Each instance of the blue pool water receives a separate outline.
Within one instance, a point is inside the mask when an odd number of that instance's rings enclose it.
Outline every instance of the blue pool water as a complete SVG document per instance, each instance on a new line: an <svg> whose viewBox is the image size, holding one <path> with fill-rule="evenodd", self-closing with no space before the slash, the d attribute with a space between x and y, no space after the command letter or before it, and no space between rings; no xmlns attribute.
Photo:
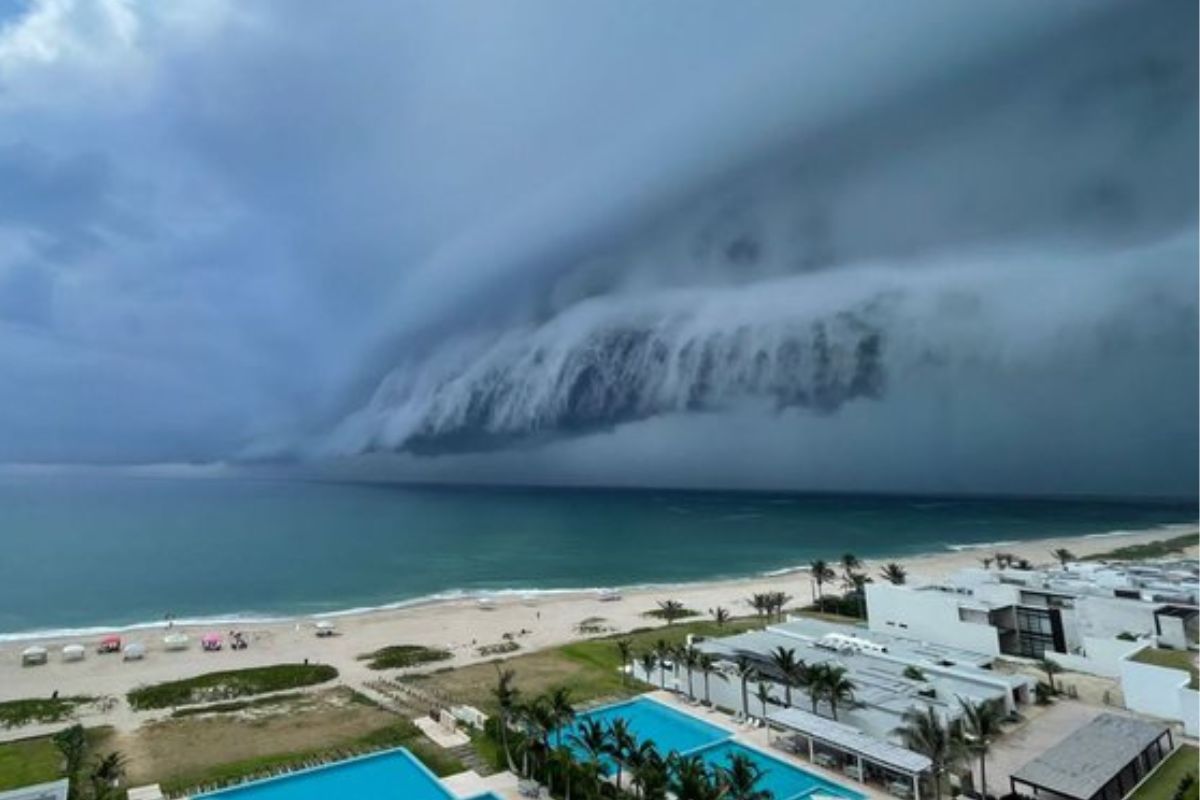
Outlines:
<svg viewBox="0 0 1200 800"><path fill-rule="evenodd" d="M723 729L709 724L654 701L644 698L638 698L633 700L603 707L580 715L572 729L576 730L584 719L599 720L607 724L617 719L624 719L638 742L652 741L660 753L676 752L683 753L724 740L731 735Z"/></svg>
<svg viewBox="0 0 1200 800"><path fill-rule="evenodd" d="M234 788L198 796L197 800L327 800L331 798L351 798L365 800L452 800L452 796L424 766L405 750L396 749L377 754L353 759L280 777L253 782Z"/></svg>
<svg viewBox="0 0 1200 800"><path fill-rule="evenodd" d="M757 787L771 792L777 800L808 797L815 791L850 800L860 800L864 796L754 749L745 747L735 742L727 741L704 749L698 753L710 767L727 767L731 754L738 753L748 757L762 770L762 777Z"/></svg>
<svg viewBox="0 0 1200 800"><path fill-rule="evenodd" d="M638 742L652 741L662 755L672 752L699 756L712 768L726 766L731 755L737 753L747 756L762 770L761 788L771 792L775 800L804 800L816 792L850 800L864 800L862 794L836 784L782 760L732 741L732 733L652 700L643 697L629 701L602 707L579 715L571 730L577 730L583 720L592 719L610 723L617 719L624 719Z"/></svg>

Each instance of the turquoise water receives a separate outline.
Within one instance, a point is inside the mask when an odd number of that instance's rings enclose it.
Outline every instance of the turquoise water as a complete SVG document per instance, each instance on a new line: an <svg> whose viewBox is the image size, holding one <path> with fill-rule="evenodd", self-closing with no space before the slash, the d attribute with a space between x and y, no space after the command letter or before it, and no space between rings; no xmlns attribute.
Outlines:
<svg viewBox="0 0 1200 800"><path fill-rule="evenodd" d="M1086 534L1196 521L1195 503L1069 501L671 491L450 489L272 480L188 480L0 475L0 633L155 622L172 612L177 618L296 615L384 605L454 592L525 591L690 581L779 570L850 550L861 556L900 555L956 546L1065 534Z"/></svg>
<svg viewBox="0 0 1200 800"><path fill-rule="evenodd" d="M454 796L439 783L435 777L406 750L398 749L279 777L253 782L234 788L198 796L218 800L328 800L332 798L361 798L373 800L452 800Z"/></svg>
<svg viewBox="0 0 1200 800"><path fill-rule="evenodd" d="M572 728L577 731L581 722L586 719L598 720L609 725L616 719L624 719L638 742L652 741L660 753L676 752L685 753L723 740L731 736L726 730L707 723L648 699L640 698L629 701L602 707L580 715L579 719ZM571 746L581 760L587 757L576 747Z"/></svg>
<svg viewBox="0 0 1200 800"><path fill-rule="evenodd" d="M616 719L624 719L638 742L652 741L661 754L674 753L699 756L712 768L727 766L731 755L741 754L751 759L763 773L758 788L771 792L775 800L799 800L817 790L850 800L861 800L863 795L835 784L807 771L731 740L732 734L726 730L647 698L638 698L633 700L601 707L579 715L571 729L576 731L584 720L598 720L610 725ZM581 761L586 758L577 746L571 746Z"/></svg>
<svg viewBox="0 0 1200 800"><path fill-rule="evenodd" d="M740 754L746 756L760 768L762 776L756 788L770 791L777 800L805 797L815 791L850 799L863 799L863 795L835 784L819 776L800 769L781 760L734 742L725 742L708 748L698 753L706 763L713 767L726 767L732 754Z"/></svg>

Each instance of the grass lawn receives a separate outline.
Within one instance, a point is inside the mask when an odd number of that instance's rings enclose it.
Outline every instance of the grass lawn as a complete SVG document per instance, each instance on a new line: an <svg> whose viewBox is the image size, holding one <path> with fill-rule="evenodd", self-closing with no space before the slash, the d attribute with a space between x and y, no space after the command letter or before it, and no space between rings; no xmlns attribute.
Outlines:
<svg viewBox="0 0 1200 800"><path fill-rule="evenodd" d="M403 668L450 659L453 655L449 651L425 647L417 645L394 645L377 650L371 653L360 655L359 660L368 661L367 667L374 670L394 669Z"/></svg>
<svg viewBox="0 0 1200 800"><path fill-rule="evenodd" d="M333 666L313 664L280 664L272 666L208 673L187 679L140 687L129 692L127 696L130 706L137 710L162 708L230 699L319 684L335 679L339 673Z"/></svg>
<svg viewBox="0 0 1200 800"><path fill-rule="evenodd" d="M765 626L764 620L754 617L733 619L720 626L710 620L678 623L670 626L640 629L631 633L586 640L550 649L498 660L504 667L515 670L517 687L526 699L560 686L568 687L575 703L586 704L602 700L623 698L645 691L646 685L623 679L619 671L620 657L616 642L620 639L630 640L634 657L656 646L660 640L672 645L682 644L688 635L712 637L729 635ZM473 705L495 714L495 701L491 693L496 681L496 668L492 662L402 677L431 688L456 702Z"/></svg>
<svg viewBox="0 0 1200 800"><path fill-rule="evenodd" d="M0 791L37 783L53 781L60 778L61 754L48 736L0 743ZM88 729L89 742L94 752L106 752L111 748L107 746L112 730L106 727Z"/></svg>
<svg viewBox="0 0 1200 800"><path fill-rule="evenodd" d="M1086 556L1081 559L1086 561L1107 560L1139 560L1163 557L1183 552L1187 548L1200 544L1200 540L1194 534L1186 534L1180 536L1158 541L1122 547L1109 551Z"/></svg>
<svg viewBox="0 0 1200 800"><path fill-rule="evenodd" d="M1159 766L1150 779L1146 781L1129 800L1171 800L1178 785L1185 775L1190 774L1195 778L1198 773L1197 765L1198 753L1196 746L1184 745L1179 748ZM1187 800L1193 800L1199 796L1195 784Z"/></svg>
<svg viewBox="0 0 1200 800"><path fill-rule="evenodd" d="M1196 657L1188 651L1172 650L1151 647L1141 650L1130 659L1136 662L1174 669L1188 673L1190 677L1190 688L1195 689L1200 688L1200 676L1197 669Z"/></svg>
<svg viewBox="0 0 1200 800"><path fill-rule="evenodd" d="M135 732L122 734L115 746L129 758L128 773L130 784L159 783L172 794L200 786L265 775L276 769L315 759L330 760L345 754L405 746L439 775L463 770L462 764L426 739L412 723L382 708L369 699L343 686L314 692L281 695L208 707L205 714L191 714L145 725Z"/></svg>
<svg viewBox="0 0 1200 800"><path fill-rule="evenodd" d="M0 726L8 728L19 726L33 722L46 723L60 722L69 718L77 707L93 702L95 698L83 696L51 698L31 698L0 702Z"/></svg>

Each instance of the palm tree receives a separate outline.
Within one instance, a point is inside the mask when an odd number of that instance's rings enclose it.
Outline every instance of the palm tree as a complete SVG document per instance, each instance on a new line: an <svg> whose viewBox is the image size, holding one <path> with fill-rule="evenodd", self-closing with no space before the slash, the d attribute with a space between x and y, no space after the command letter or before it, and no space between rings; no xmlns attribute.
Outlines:
<svg viewBox="0 0 1200 800"><path fill-rule="evenodd" d="M965 750L962 740L938 718L932 707L928 707L923 711L913 708L903 715L904 724L893 732L900 737L906 747L925 756L930 759L934 782L935 798L941 799L941 778L945 771L961 761L965 754Z"/></svg>
<svg viewBox="0 0 1200 800"><path fill-rule="evenodd" d="M865 585L873 580L868 575L861 573L851 573L848 577L849 582L848 587L852 589L856 597L857 611L858 616L865 619L866 615L864 604L865 590Z"/></svg>
<svg viewBox="0 0 1200 800"><path fill-rule="evenodd" d="M823 609L823 587L826 582L831 580L836 577L834 571L825 560L817 559L811 562L810 567L811 577L815 587L817 598L818 608Z"/></svg>
<svg viewBox="0 0 1200 800"><path fill-rule="evenodd" d="M767 706L772 700L769 687L766 682L760 680L757 685L756 695L756 699L760 702L762 710L762 719L766 719L768 714L767 710Z"/></svg>
<svg viewBox="0 0 1200 800"><path fill-rule="evenodd" d="M722 800L769 800L774 796L770 791L756 788L763 775L763 770L744 753L732 753L729 757L727 766L720 766L716 768L717 775L716 779Z"/></svg>
<svg viewBox="0 0 1200 800"><path fill-rule="evenodd" d="M735 661L737 675L740 681L741 687L741 694L743 707L742 712L744 716L749 716L748 705L748 681L757 675L757 669L752 661L747 657L743 655L739 655Z"/></svg>
<svg viewBox="0 0 1200 800"><path fill-rule="evenodd" d="M637 744L634 748L626 753L627 765L632 777L631 782L641 796L646 797L648 793L652 793L652 789L648 792L648 787L657 783L657 779L661 777L661 787L665 794L665 786L666 778L661 757L652 741L647 740Z"/></svg>
<svg viewBox="0 0 1200 800"><path fill-rule="evenodd" d="M697 667L702 671L704 682L704 703L711 706L710 691L710 676L716 674L720 680L726 680L725 676L721 673L716 671L717 659L709 653L699 652L697 659Z"/></svg>
<svg viewBox="0 0 1200 800"><path fill-rule="evenodd" d="M1000 706L992 701L973 703L960 697L959 701L964 713L963 719L965 730L968 735L968 748L978 755L979 761L981 794L987 797L986 759L993 739L1000 734L1004 714Z"/></svg>
<svg viewBox="0 0 1200 800"><path fill-rule="evenodd" d="M53 735L52 741L62 755L64 760L63 775L70 780L68 795L72 799L78 797L78 774L82 768L87 749L87 740L83 725L75 724Z"/></svg>
<svg viewBox="0 0 1200 800"><path fill-rule="evenodd" d="M609 739L608 752L613 758L617 768L616 779L616 785L620 789L622 780L622 771L628 753L636 750L637 744L636 739L629 727L626 720L618 718L612 721L609 727Z"/></svg>
<svg viewBox="0 0 1200 800"><path fill-rule="evenodd" d="M857 556L851 553L846 553L841 556L840 562L843 572L844 577L848 578L853 573L861 566L861 561Z"/></svg>
<svg viewBox="0 0 1200 800"><path fill-rule="evenodd" d="M687 615L687 611L682 602L670 599L658 602L659 610L659 615L667 621L668 626L673 625L674 621Z"/></svg>
<svg viewBox="0 0 1200 800"><path fill-rule="evenodd" d="M645 679L646 684L652 683L652 676L653 672L658 665L658 655L653 651L646 651L639 657L639 662L644 671Z"/></svg>
<svg viewBox="0 0 1200 800"><path fill-rule="evenodd" d="M1054 676L1062 672L1062 668L1056 661L1044 658L1039 662L1039 666L1047 676L1052 695L1057 694L1058 691Z"/></svg>
<svg viewBox="0 0 1200 800"><path fill-rule="evenodd" d="M598 719L584 719L577 728L577 732L570 736L571 743L586 754L596 780L597 790L599 786L599 777L602 773L602 757L610 752L611 737L610 730Z"/></svg>
<svg viewBox="0 0 1200 800"><path fill-rule="evenodd" d="M557 687L552 692L549 698L549 706L553 716L557 747L562 745L562 732L564 727L568 725L574 720L576 713L571 703L570 689L563 687Z"/></svg>
<svg viewBox="0 0 1200 800"><path fill-rule="evenodd" d="M632 642L628 639L623 638L617 640L616 643L621 663L622 673L622 682L625 683L628 679L628 668L632 654Z"/></svg>
<svg viewBox="0 0 1200 800"><path fill-rule="evenodd" d="M753 607L757 616L761 617L765 615L767 602L767 596L762 593L754 593L746 602Z"/></svg>
<svg viewBox="0 0 1200 800"><path fill-rule="evenodd" d="M675 756L672 760L670 791L680 800L716 800L720 796L717 789L713 784L706 763L699 755Z"/></svg>
<svg viewBox="0 0 1200 800"><path fill-rule="evenodd" d="M830 704L833 719L837 722L837 709L839 701L849 704L854 704L854 692L857 687L855 683L846 676L847 672L846 668L839 665L826 664L819 679L821 692Z"/></svg>
<svg viewBox="0 0 1200 800"><path fill-rule="evenodd" d="M502 669L497 661L495 665L497 673L497 683L492 692L497 701L499 709L499 723L501 743L510 772L517 772L508 743L508 730L510 717L518 701L519 691L513 684L516 672L511 669Z"/></svg>
<svg viewBox="0 0 1200 800"><path fill-rule="evenodd" d="M108 800L117 796L116 790L125 770L125 757L118 752L112 752L99 759L94 765L89 776L92 787L92 800Z"/></svg>
<svg viewBox="0 0 1200 800"><path fill-rule="evenodd" d="M807 667L801 676L801 684L806 690L810 699L812 713L816 714L818 710L818 704L824 693L824 675L829 666L824 661Z"/></svg>
<svg viewBox="0 0 1200 800"><path fill-rule="evenodd" d="M688 696L689 700L694 700L693 683L693 671L697 665L699 652L695 647L689 645L681 649L680 654L680 660L684 666L686 671L687 677Z"/></svg>
<svg viewBox="0 0 1200 800"><path fill-rule="evenodd" d="M906 583L907 577L907 571L902 565L896 562L889 562L880 570L880 576L894 585L902 585Z"/></svg>
<svg viewBox="0 0 1200 800"><path fill-rule="evenodd" d="M778 646L769 655L772 665L780 674L785 692L785 706L792 707L792 687L795 682L801 667L802 662L797 658L794 649Z"/></svg>
<svg viewBox="0 0 1200 800"><path fill-rule="evenodd" d="M534 755L534 774L539 773L548 768L549 754L551 750L549 740L550 732L557 728L557 719L550 696L542 695L537 697L531 702L523 704L517 711L526 736L526 757L531 751Z"/></svg>
<svg viewBox="0 0 1200 800"><path fill-rule="evenodd" d="M1076 560L1076 556L1069 550L1065 548L1058 548L1052 551L1052 555L1059 561L1063 570L1066 570L1068 562Z"/></svg>
<svg viewBox="0 0 1200 800"><path fill-rule="evenodd" d="M671 662L673 674L677 676L677 667L676 648L668 643L665 639L658 639L655 645L655 651L657 655L659 664L660 689L665 690L666 667L669 660Z"/></svg>
<svg viewBox="0 0 1200 800"><path fill-rule="evenodd" d="M718 627L723 627L726 622L728 622L731 617L731 613L728 609L717 605L714 609L710 609L710 613L713 617Z"/></svg>
<svg viewBox="0 0 1200 800"><path fill-rule="evenodd" d="M555 748L553 755L553 759L559 768L564 780L565 800L570 800L571 794L571 773L575 763L573 754L569 747L560 745Z"/></svg>
<svg viewBox="0 0 1200 800"><path fill-rule="evenodd" d="M990 570L991 565L997 560L993 555L992 557L983 557L980 559L984 569L986 570Z"/></svg>

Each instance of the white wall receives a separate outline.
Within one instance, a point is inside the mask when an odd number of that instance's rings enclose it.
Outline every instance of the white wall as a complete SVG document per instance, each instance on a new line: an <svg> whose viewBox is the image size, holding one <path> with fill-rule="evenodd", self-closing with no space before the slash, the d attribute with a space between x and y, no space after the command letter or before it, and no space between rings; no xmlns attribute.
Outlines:
<svg viewBox="0 0 1200 800"><path fill-rule="evenodd" d="M1179 691L1181 715L1185 731L1189 736L1196 737L1200 736L1200 692L1185 687Z"/></svg>
<svg viewBox="0 0 1200 800"><path fill-rule="evenodd" d="M993 655L1000 655L998 632L991 625L961 621L959 615L959 602L970 603L970 598L949 592L925 591L879 583L865 586L869 629L971 650Z"/></svg>
<svg viewBox="0 0 1200 800"><path fill-rule="evenodd" d="M1183 702L1196 703L1197 693L1186 688L1190 679L1186 672L1125 659L1121 665L1121 685L1126 707L1131 710L1170 720L1186 721ZM1196 725L1195 715L1193 711L1191 724Z"/></svg>
<svg viewBox="0 0 1200 800"><path fill-rule="evenodd" d="M1084 637L1082 644L1085 655L1072 655L1047 652L1046 657L1060 664L1064 669L1113 678L1120 678L1124 659L1147 646L1149 642L1145 640L1132 642L1114 638L1106 638Z"/></svg>
<svg viewBox="0 0 1200 800"><path fill-rule="evenodd" d="M1155 631L1153 611L1158 607L1156 604L1126 599L1087 597L1079 597L1076 602L1075 614L1082 633L1086 636L1101 638L1113 637L1123 632L1153 635Z"/></svg>

